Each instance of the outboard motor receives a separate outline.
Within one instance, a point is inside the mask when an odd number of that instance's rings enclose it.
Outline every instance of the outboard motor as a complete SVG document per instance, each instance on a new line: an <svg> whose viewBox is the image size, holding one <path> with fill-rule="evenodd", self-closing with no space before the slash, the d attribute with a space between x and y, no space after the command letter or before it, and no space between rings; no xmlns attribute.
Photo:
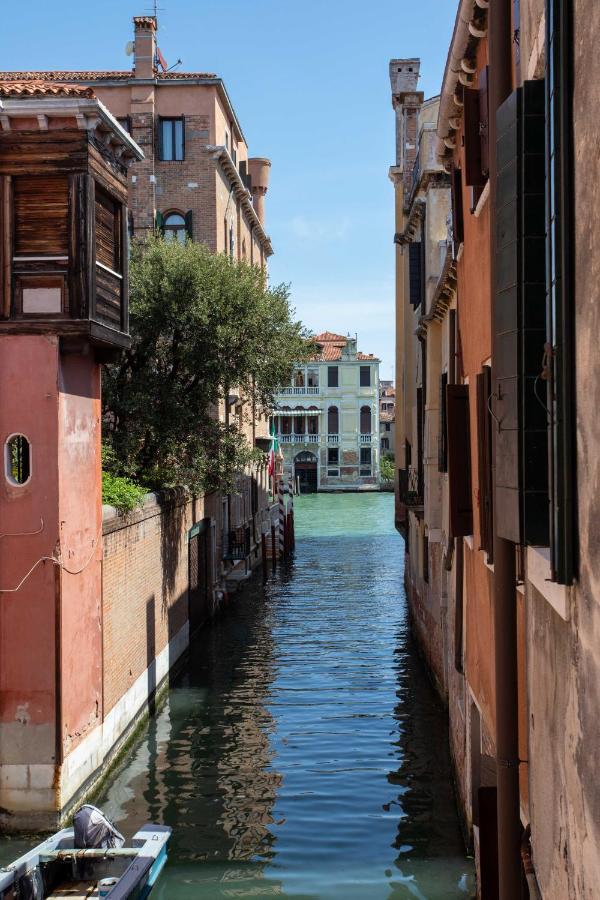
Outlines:
<svg viewBox="0 0 600 900"><path fill-rule="evenodd" d="M73 821L74 829L74 845L76 849L92 848L97 849L110 849L119 848L124 845L125 839L105 816L102 811L90 804L85 804L75 813Z"/></svg>

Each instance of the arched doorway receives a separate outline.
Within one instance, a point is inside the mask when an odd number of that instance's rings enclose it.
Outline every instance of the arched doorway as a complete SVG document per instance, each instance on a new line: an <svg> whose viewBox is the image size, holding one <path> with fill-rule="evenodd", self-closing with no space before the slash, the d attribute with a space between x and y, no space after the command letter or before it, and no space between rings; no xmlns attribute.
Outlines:
<svg viewBox="0 0 600 900"><path fill-rule="evenodd" d="M317 491L317 457L311 451L302 451L295 456L294 463L295 477L298 485L300 493L311 493Z"/></svg>

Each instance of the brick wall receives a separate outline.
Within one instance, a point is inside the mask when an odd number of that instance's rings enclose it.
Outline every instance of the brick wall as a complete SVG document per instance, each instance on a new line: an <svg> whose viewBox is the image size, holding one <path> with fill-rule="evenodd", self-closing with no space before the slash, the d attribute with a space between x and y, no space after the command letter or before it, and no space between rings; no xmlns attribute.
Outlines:
<svg viewBox="0 0 600 900"><path fill-rule="evenodd" d="M194 523L209 515L217 519L217 536L220 532L219 509L215 499L211 497L194 500L174 500L161 506L155 501L127 517L115 516L104 522L103 555L103 625L104 717L152 663L188 620L188 548L187 533Z"/></svg>

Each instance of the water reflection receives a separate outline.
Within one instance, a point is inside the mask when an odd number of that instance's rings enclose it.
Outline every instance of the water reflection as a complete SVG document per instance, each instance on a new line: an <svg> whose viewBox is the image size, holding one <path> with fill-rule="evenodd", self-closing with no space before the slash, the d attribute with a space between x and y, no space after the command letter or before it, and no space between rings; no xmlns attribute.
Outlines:
<svg viewBox="0 0 600 900"><path fill-rule="evenodd" d="M191 649L187 669L173 687L164 706L146 728L100 802L127 834L147 820L169 823L174 829L169 864L155 893L164 900L228 897L364 898L467 898L473 894L472 866L465 857L452 794L445 719L409 638L403 594L401 541L391 527L391 496L304 497L297 505L298 552L294 564L265 588L258 582L240 598L231 614L203 633Z"/></svg>

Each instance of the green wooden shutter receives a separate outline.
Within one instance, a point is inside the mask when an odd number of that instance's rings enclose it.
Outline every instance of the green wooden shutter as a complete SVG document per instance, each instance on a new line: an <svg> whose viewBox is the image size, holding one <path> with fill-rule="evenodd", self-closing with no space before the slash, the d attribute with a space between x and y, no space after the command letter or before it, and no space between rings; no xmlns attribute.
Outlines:
<svg viewBox="0 0 600 900"><path fill-rule="evenodd" d="M164 236L164 218L161 212L156 211L155 218L155 229L158 234Z"/></svg>
<svg viewBox="0 0 600 900"><path fill-rule="evenodd" d="M449 495L450 519L450 534L455 537L473 534L473 524L470 451L469 389L468 385L449 384L446 389L447 405Z"/></svg>
<svg viewBox="0 0 600 900"><path fill-rule="evenodd" d="M492 474L492 423L489 408L491 393L491 370L489 366L485 366L477 377L477 429L479 509L480 541L480 546L487 554L489 563L493 562L493 497Z"/></svg>
<svg viewBox="0 0 600 900"><path fill-rule="evenodd" d="M496 498L498 535L513 542L541 545L548 543L548 512L546 415L540 385L545 340L544 149L543 82L528 82L512 94L498 110L497 123L498 138L497 147L498 171L497 190L496 300L494 314L496 381L494 387L494 412L499 421L496 448Z"/></svg>

